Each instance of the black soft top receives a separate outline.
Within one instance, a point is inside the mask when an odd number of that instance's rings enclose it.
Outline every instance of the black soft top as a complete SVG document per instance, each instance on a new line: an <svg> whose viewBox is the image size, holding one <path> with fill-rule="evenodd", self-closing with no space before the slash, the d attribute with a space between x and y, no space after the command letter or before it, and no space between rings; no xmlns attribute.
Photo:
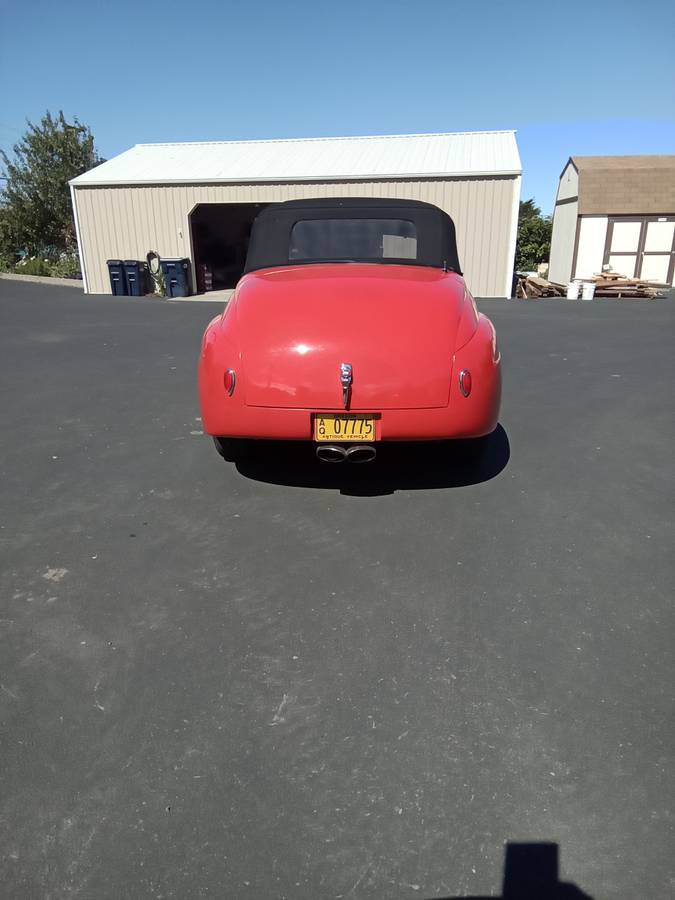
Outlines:
<svg viewBox="0 0 675 900"><path fill-rule="evenodd" d="M269 205L258 214L253 224L244 273L259 269L311 263L341 261L341 256L305 256L294 258L296 251L292 248L294 228L299 222L321 221L329 225L337 225L336 220L372 220L381 224L381 220L393 220L405 223L416 236L415 249L406 258L389 255L373 255L372 247L365 246L356 256L351 252L348 261L414 265L448 269L461 274L456 243L455 226L450 216L432 204L411 200L368 198L323 198L289 201Z"/></svg>

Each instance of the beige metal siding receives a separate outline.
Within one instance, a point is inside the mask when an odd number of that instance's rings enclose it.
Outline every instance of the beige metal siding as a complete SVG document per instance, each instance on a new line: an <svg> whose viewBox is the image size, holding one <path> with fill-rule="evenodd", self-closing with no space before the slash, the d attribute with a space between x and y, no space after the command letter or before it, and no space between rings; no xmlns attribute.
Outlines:
<svg viewBox="0 0 675 900"><path fill-rule="evenodd" d="M150 249L165 257L192 257L189 214L198 203L276 202L284 200L331 196L368 196L418 199L432 203L447 211L455 221L460 259L469 289L477 296L506 297L505 286L509 283L513 264L511 244L515 192L519 189L519 178L507 176L494 176L439 180L420 180L361 182L321 182L110 187L74 187L80 227L81 250L90 293L106 293L110 291L106 260L110 258L143 259Z"/></svg>
<svg viewBox="0 0 675 900"><path fill-rule="evenodd" d="M549 266L549 279L557 283L564 284L570 281L573 258L577 220L578 202L570 202L556 206L554 213Z"/></svg>

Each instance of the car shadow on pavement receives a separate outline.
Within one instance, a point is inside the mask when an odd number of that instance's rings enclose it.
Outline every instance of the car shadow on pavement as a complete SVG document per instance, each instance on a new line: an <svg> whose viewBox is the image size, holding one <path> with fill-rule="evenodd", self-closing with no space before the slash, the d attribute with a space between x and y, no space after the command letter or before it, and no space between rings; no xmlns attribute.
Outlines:
<svg viewBox="0 0 675 900"><path fill-rule="evenodd" d="M237 463L237 470L245 477L261 482L286 486L336 490L345 495L370 497L391 494L398 490L437 489L464 487L488 481L501 473L509 462L510 446L505 430L499 424L496 430L486 438L480 453L476 456L466 442L395 442L379 444L377 457L374 462L357 464L343 463L333 464L320 462L315 458L314 445L306 442L260 442L245 460Z"/></svg>
<svg viewBox="0 0 675 900"><path fill-rule="evenodd" d="M443 900L594 900L587 894L571 882L560 882L559 877L559 845L551 842L515 843L508 842L506 846L502 891L501 895L449 897Z"/></svg>

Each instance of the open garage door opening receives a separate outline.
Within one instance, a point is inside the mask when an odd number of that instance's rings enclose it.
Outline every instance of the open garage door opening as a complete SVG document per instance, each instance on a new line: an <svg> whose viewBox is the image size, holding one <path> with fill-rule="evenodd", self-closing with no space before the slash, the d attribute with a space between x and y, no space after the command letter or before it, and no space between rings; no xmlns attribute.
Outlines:
<svg viewBox="0 0 675 900"><path fill-rule="evenodd" d="M258 213L268 204L256 203L228 204L198 204L191 213L190 220L197 288L200 293L217 290L234 288L242 274L246 258L252 223Z"/></svg>

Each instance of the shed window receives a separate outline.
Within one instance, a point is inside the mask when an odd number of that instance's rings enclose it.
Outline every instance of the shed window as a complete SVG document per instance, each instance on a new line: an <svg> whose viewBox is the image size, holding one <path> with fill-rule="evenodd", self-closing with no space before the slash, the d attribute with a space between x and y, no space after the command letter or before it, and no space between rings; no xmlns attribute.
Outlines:
<svg viewBox="0 0 675 900"><path fill-rule="evenodd" d="M417 260L417 231L413 222L401 219L372 219L368 218L352 219L309 219L296 222L291 231L289 251L289 261L344 261L400 259Z"/></svg>

